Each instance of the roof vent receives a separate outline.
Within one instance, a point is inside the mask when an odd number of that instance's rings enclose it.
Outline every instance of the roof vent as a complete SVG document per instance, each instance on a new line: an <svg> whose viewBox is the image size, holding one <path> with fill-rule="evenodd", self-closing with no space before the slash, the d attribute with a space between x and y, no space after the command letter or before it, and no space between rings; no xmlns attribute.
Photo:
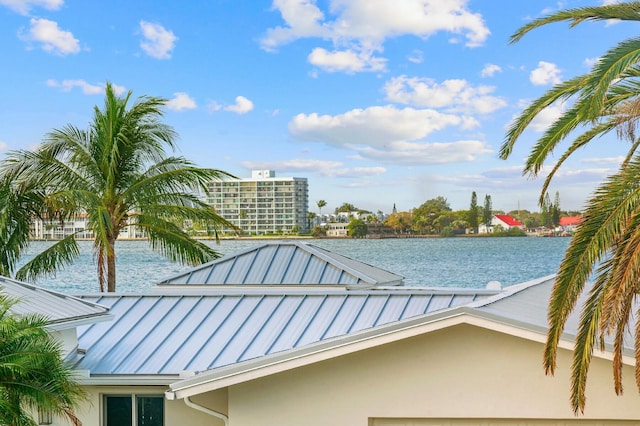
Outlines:
<svg viewBox="0 0 640 426"><path fill-rule="evenodd" d="M502 290L502 286L500 282L498 281L489 281L486 286L486 289L489 290Z"/></svg>

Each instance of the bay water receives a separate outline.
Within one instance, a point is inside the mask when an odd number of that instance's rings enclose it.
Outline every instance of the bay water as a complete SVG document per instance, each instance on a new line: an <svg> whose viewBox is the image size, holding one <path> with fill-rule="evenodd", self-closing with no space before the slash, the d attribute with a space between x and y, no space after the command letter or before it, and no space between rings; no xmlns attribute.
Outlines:
<svg viewBox="0 0 640 426"><path fill-rule="evenodd" d="M566 237L547 238L539 237L459 237L451 238L369 239L312 239L303 241L404 276L404 284L434 287L459 287L484 288L489 281L497 281L506 286L556 273L570 239ZM147 240L133 240L116 242L118 292L143 293L148 291L159 281L188 270L188 266L172 262L152 251ZM91 241L80 241L81 252L79 259L53 276L39 279L36 283L41 286L73 294L99 292L96 268ZM223 255L228 255L266 243L262 240L237 239L239 240L202 241ZM21 261L22 265L52 242L33 241Z"/></svg>

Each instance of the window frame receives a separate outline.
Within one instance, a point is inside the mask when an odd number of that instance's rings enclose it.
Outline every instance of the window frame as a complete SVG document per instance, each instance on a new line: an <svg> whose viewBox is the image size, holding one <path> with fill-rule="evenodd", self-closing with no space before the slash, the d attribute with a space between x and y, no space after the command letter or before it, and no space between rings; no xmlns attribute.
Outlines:
<svg viewBox="0 0 640 426"><path fill-rule="evenodd" d="M162 400L162 421L161 426L166 426L166 409L165 398L163 394L153 393L135 393L125 392L121 393L115 392L110 392L101 394L101 413L100 426L107 426L107 399L110 397L129 397L131 401L131 426L138 426L138 398L156 398Z"/></svg>

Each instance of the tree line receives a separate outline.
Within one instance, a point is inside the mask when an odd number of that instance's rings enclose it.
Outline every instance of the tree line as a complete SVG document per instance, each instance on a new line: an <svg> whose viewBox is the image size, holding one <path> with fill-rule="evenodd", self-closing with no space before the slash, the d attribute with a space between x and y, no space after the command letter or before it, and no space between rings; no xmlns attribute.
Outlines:
<svg viewBox="0 0 640 426"><path fill-rule="evenodd" d="M491 226L493 215L498 214L508 214L522 223L528 229L543 227L550 229L557 227L562 216L577 216L581 213L577 211L565 211L560 209L560 195L556 191L553 203L547 193L539 212L533 212L524 209L505 212L501 210L493 210L491 194L485 194L483 205L478 205L478 198L475 190L471 195L470 207L465 210L452 210L446 198L442 196L427 200L419 206L407 211L394 211L381 220L382 212L373 213L357 207L351 203L345 202L334 210L335 214L357 212L359 217L351 217L347 227L350 236L359 237L366 235L380 227L391 229L394 233L407 234L451 236L458 234L473 233L478 233L481 224L487 227ZM318 200L319 212L328 204L323 200ZM317 227L313 233L321 235L323 231ZM310 214L310 218L315 217L315 213Z"/></svg>

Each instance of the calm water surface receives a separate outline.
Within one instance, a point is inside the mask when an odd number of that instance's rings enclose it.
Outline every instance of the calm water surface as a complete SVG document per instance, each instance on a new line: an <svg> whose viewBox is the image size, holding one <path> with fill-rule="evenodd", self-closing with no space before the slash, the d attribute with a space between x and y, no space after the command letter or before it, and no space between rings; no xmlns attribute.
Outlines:
<svg viewBox="0 0 640 426"><path fill-rule="evenodd" d="M510 238L476 238L435 238L370 240L330 239L305 240L306 242L376 266L404 276L407 285L483 288L490 281L499 281L505 286L556 273L570 238L548 238L532 237ZM145 292L158 281L185 271L188 267L170 262L150 249L147 241L118 241L116 246L117 254L117 284L119 292ZM55 277L43 278L36 283L42 286L73 293L98 291L96 268L92 251L92 241L81 241L81 257L72 265L57 273ZM231 254L264 243L256 240L223 240L218 244L206 241L223 255ZM21 263L27 261L50 242L33 242Z"/></svg>

